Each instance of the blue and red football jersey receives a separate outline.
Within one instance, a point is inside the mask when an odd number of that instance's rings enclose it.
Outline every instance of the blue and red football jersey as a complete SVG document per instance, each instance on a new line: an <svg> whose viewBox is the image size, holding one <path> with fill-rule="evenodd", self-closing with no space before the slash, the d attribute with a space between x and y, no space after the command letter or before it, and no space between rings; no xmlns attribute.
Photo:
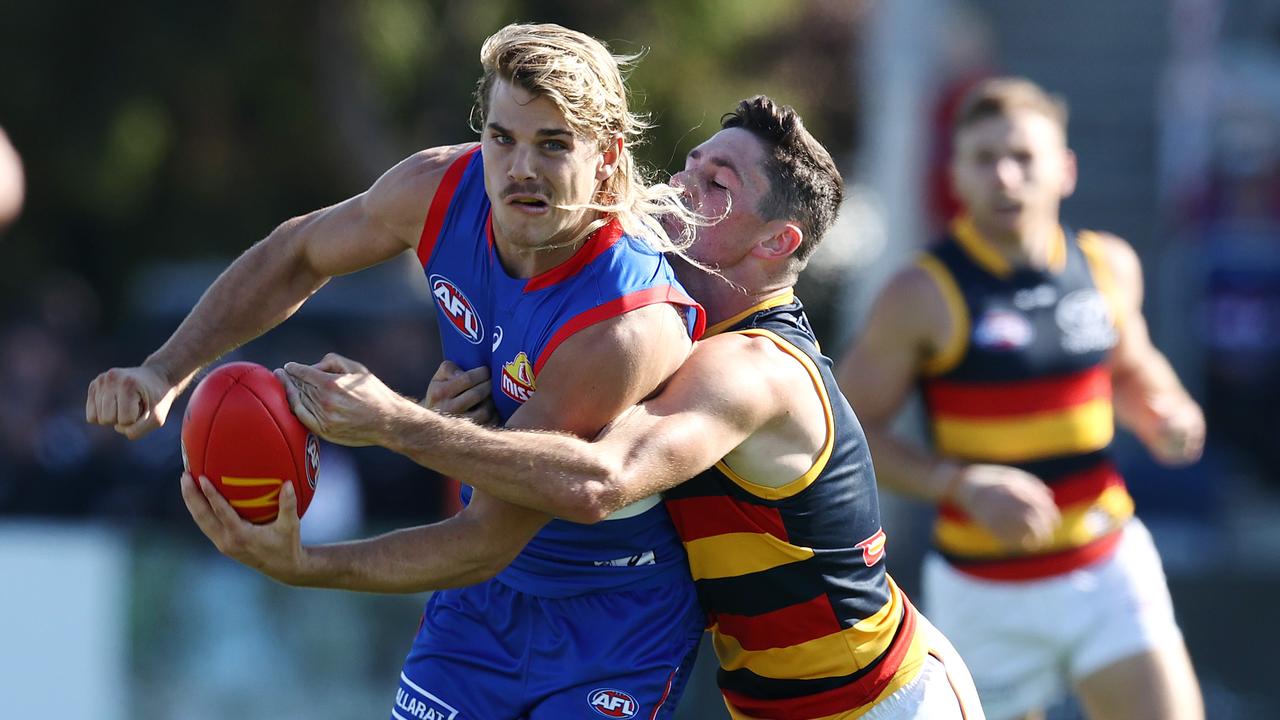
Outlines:
<svg viewBox="0 0 1280 720"><path fill-rule="evenodd" d="M494 243L489 201L485 193L482 155L478 147L463 155L447 170L430 208L417 252L436 304L445 358L468 370L482 365L490 367L495 404L504 422L536 391L538 375L558 346L573 334L593 324L654 303L672 303L683 310L691 337L700 336L705 320L702 308L685 294L666 259L643 240L624 233L616 219L594 232L569 260L533 278L511 278L501 263ZM664 507L656 498L628 516L588 526L554 519L497 578L518 590L548 597L565 597L603 589L627 587L651 581L666 581L688 571L684 552Z"/></svg>

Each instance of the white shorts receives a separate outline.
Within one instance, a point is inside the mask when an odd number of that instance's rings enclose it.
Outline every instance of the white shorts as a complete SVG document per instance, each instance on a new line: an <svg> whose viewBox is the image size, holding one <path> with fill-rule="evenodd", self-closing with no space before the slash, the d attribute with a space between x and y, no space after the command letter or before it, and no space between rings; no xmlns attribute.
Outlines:
<svg viewBox="0 0 1280 720"><path fill-rule="evenodd" d="M919 674L909 683L876 705L862 716L862 720L985 720L975 687L965 664L951 644L924 616L917 617L917 632L927 633L929 652Z"/></svg>
<svg viewBox="0 0 1280 720"><path fill-rule="evenodd" d="M924 559L923 590L929 616L954 644L969 667L988 716L993 720L1019 717L1031 711L1045 708L1064 695L1069 687L1098 670L1117 661L1182 640L1159 557L1146 527L1135 518L1126 525L1115 552L1104 560L1060 576L1026 581L998 581L979 578L960 572L934 553Z"/></svg>

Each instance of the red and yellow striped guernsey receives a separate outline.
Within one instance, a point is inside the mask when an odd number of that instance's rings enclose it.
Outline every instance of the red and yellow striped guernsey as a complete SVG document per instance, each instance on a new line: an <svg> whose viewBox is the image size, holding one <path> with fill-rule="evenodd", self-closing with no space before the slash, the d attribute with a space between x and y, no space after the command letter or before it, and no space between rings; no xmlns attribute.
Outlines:
<svg viewBox="0 0 1280 720"><path fill-rule="evenodd" d="M955 505L942 504L934 536L937 549L958 569L984 578L1014 580L1050 576L1080 567L1108 555L1117 543L1120 528L1133 515L1133 502L1109 455L1114 432L1111 376L1106 360L1117 339L1115 294L1097 235L1063 231L1047 271L1011 267L966 219L960 219L941 245L919 259L920 266L932 277L949 305L954 330L950 339L923 368L922 388L935 448L940 455L965 461L1012 465L1037 476L1050 485L1063 522L1046 545L1031 553L1009 548Z"/></svg>
<svg viewBox="0 0 1280 720"><path fill-rule="evenodd" d="M738 332L767 338L806 367L827 414L827 439L809 471L782 487L767 487L753 483L722 462L666 494L666 505L686 548L699 597L707 612L720 665L718 680L731 716L736 719L803 720L857 718L917 676L928 651L924 633L916 633L916 611L884 570L885 537L881 528L874 475L863 432L833 378L830 360L822 356L799 301L787 292L710 329L707 333Z"/></svg>

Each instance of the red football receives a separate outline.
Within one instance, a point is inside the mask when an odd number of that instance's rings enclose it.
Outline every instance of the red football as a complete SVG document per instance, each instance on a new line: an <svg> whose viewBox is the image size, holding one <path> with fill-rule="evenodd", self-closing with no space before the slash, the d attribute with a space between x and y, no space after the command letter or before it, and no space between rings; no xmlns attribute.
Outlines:
<svg viewBox="0 0 1280 720"><path fill-rule="evenodd" d="M205 475L243 518L256 523L270 522L277 516L279 495L283 482L292 482L295 489L298 515L302 516L311 501L316 484L319 461L319 442L291 411L283 385L267 368L252 362L232 362L217 367L200 382L192 394L184 416L181 435L184 466L194 479Z"/></svg>

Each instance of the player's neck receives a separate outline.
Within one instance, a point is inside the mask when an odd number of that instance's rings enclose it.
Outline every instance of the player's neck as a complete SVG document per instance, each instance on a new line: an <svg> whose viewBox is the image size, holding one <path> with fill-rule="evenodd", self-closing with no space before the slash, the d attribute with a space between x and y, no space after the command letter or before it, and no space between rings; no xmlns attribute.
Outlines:
<svg viewBox="0 0 1280 720"><path fill-rule="evenodd" d="M530 241L524 238L507 236L494 224L494 244L498 258L507 274L515 278L531 278L553 269L571 258L586 241L604 222L596 213L590 213L571 228L543 241Z"/></svg>
<svg viewBox="0 0 1280 720"><path fill-rule="evenodd" d="M679 280L691 297L702 305L707 315L707 326L712 327L782 295L792 290L793 284L782 279L767 280L737 276L728 270L723 276L710 273L677 260L675 264Z"/></svg>
<svg viewBox="0 0 1280 720"><path fill-rule="evenodd" d="M985 224L974 218L974 227L984 240L1014 267L1026 267L1038 270L1050 269L1059 255L1062 237L1060 224L1056 217L1027 223L1014 230L1000 229Z"/></svg>

